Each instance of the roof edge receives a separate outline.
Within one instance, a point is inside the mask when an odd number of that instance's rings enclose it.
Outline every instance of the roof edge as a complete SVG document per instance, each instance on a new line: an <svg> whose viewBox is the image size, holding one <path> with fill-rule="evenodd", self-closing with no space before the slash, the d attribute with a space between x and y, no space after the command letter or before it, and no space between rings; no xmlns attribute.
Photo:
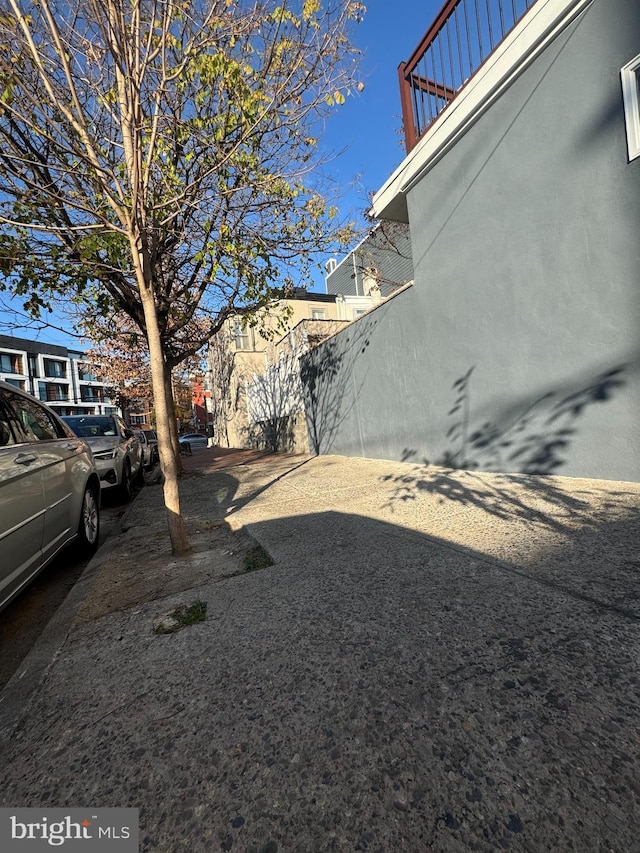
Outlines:
<svg viewBox="0 0 640 853"><path fill-rule="evenodd" d="M592 4L595 0L538 0L484 63L447 109L443 111L423 137L374 196L370 213L377 219L408 222L406 195L525 69L579 14Z"/></svg>

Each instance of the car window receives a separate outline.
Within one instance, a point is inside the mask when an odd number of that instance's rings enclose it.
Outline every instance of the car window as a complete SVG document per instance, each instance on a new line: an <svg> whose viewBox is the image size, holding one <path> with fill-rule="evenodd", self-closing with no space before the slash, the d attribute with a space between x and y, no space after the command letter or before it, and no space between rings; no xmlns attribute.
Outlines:
<svg viewBox="0 0 640 853"><path fill-rule="evenodd" d="M12 445L16 443L16 439L12 428L9 410L0 402L0 447Z"/></svg>
<svg viewBox="0 0 640 853"><path fill-rule="evenodd" d="M12 408L28 441L37 441L58 439L62 434L52 416L45 408L34 401L17 395L11 397Z"/></svg>
<svg viewBox="0 0 640 853"><path fill-rule="evenodd" d="M83 438L99 437L104 436L114 436L117 434L114 420L110 417L98 417L86 416L88 417L70 418L65 419L67 423L73 430L76 435Z"/></svg>
<svg viewBox="0 0 640 853"><path fill-rule="evenodd" d="M0 430L0 446L23 443L25 441L39 441L56 439L65 435L63 430L46 407L33 400L24 397L7 389L3 389L2 398L3 405L0 405L0 419L2 423Z"/></svg>

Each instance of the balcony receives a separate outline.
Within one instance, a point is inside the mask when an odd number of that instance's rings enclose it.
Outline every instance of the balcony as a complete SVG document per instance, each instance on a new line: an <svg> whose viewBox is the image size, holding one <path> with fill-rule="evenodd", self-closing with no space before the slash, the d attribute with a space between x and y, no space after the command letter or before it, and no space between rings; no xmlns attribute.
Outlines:
<svg viewBox="0 0 640 853"><path fill-rule="evenodd" d="M304 319L291 329L279 340L275 342L274 354L276 360L292 354L298 355L315 347L347 325L349 321L345 320L321 319Z"/></svg>
<svg viewBox="0 0 640 853"><path fill-rule="evenodd" d="M407 62L401 63L398 68L406 151L410 152L421 138L495 49L538 0L447 0L429 29Z"/></svg>
<svg viewBox="0 0 640 853"><path fill-rule="evenodd" d="M85 403L101 403L105 402L105 399L108 399L108 395L102 386L95 387L92 385L82 385L80 388L80 402Z"/></svg>

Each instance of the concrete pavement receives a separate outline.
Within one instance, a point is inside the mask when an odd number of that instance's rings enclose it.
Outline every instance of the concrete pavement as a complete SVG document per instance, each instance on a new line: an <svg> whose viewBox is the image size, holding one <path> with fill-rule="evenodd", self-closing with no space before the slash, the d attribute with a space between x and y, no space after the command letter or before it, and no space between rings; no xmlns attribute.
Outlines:
<svg viewBox="0 0 640 853"><path fill-rule="evenodd" d="M141 851L240 851L246 853L365 851L611 851L640 851L640 779L637 762L640 743L640 577L638 484L469 473L390 462L336 457L304 458L206 450L184 460L191 474L182 482L182 503L195 554L181 560L169 556L160 487L144 488L125 518L123 531L102 550L36 648L0 696L0 736L4 741L1 806L132 806L140 808ZM177 607L206 602L206 620L165 635L153 631ZM259 545L272 556L273 566L261 565Z"/></svg>

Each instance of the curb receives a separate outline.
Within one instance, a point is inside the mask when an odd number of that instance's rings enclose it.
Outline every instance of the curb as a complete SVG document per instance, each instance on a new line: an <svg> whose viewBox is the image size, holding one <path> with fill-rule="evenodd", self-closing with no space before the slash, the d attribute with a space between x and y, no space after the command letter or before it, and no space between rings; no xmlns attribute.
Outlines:
<svg viewBox="0 0 640 853"><path fill-rule="evenodd" d="M11 737L27 714L35 694L44 682L51 667L66 643L78 611L91 590L95 577L118 543L120 536L132 513L143 490L142 488L129 504L106 540L92 557L82 573L21 663L0 693L0 764L3 759Z"/></svg>

